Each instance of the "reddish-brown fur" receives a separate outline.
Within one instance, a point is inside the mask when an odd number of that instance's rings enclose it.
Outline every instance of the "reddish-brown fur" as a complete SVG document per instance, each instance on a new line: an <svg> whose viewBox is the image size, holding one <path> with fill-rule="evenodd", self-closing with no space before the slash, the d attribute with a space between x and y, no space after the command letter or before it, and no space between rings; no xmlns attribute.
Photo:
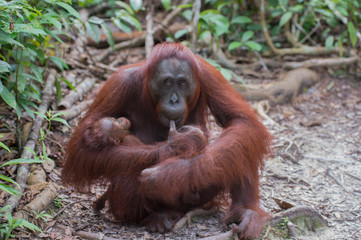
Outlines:
<svg viewBox="0 0 361 240"><path fill-rule="evenodd" d="M263 159L269 152L271 137L265 127L261 124L248 104L240 94L236 92L215 68L180 44L172 43L157 45L148 61L119 68L104 85L86 115L79 124L68 145L65 165L62 172L63 180L82 191L99 180L109 184L108 190L96 203L97 210L103 208L105 201L109 201L110 211L118 220L130 223L138 223L145 219L145 223L155 226L149 228L161 231L163 227L157 227L163 212L171 212L168 217L175 213L183 214L192 208L200 206L210 201L221 191L230 191L232 199L232 205L224 220L227 223L241 223L239 227L241 237L253 237L257 236L267 215L259 206L259 171L264 165ZM168 143L168 128L163 126L157 121L156 112L150 100L148 89L149 80L153 70L160 61L168 58L175 58L189 62L199 85L198 96L193 102L188 104L188 115L185 125L197 125L206 132L207 114L208 107L218 123L224 130L216 140L203 148L196 147L200 138L186 136L177 138L175 145L182 147L177 150ZM130 120L131 124L129 131L131 135L127 135L121 144L105 146L101 149L88 144L93 139L86 133L96 121L105 117L124 117Z"/></svg>

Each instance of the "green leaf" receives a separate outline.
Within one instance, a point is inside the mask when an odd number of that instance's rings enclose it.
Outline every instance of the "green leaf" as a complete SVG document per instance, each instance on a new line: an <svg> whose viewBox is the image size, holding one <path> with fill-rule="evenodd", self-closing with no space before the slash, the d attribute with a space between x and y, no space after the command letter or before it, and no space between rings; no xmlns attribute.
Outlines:
<svg viewBox="0 0 361 240"><path fill-rule="evenodd" d="M232 78L232 74L231 70L223 68L222 69L221 67L220 72L227 81L230 81Z"/></svg>
<svg viewBox="0 0 361 240"><path fill-rule="evenodd" d="M12 195L17 195L15 196L21 195L21 193L13 187L2 183L0 183L0 190L2 190Z"/></svg>
<svg viewBox="0 0 361 240"><path fill-rule="evenodd" d="M111 31L108 26L104 23L101 24L102 29L105 34L106 35L108 44L112 47L110 48L114 48L114 39Z"/></svg>
<svg viewBox="0 0 361 240"><path fill-rule="evenodd" d="M56 102L59 103L61 101L62 97L62 93L60 83L56 77L55 81L55 85L54 83L56 90L56 95L57 97Z"/></svg>
<svg viewBox="0 0 361 240"><path fill-rule="evenodd" d="M355 28L353 23L352 22L348 22L347 25L348 31L352 46L355 47L355 46L357 42L357 30Z"/></svg>
<svg viewBox="0 0 361 240"><path fill-rule="evenodd" d="M59 122L65 125L70 128L70 127L66 120L65 120L61 118L56 117L51 119L53 121Z"/></svg>
<svg viewBox="0 0 361 240"><path fill-rule="evenodd" d="M326 40L325 42L325 46L327 50L330 50L333 45L334 39L334 37L333 36L329 36Z"/></svg>
<svg viewBox="0 0 361 240"><path fill-rule="evenodd" d="M48 20L48 22L55 26L58 30L61 30L62 29L62 25L60 21L54 16L49 14L45 14L47 15L44 15L44 18Z"/></svg>
<svg viewBox="0 0 361 240"><path fill-rule="evenodd" d="M291 7L290 6L290 10L293 12L301 12L303 9L304 8L303 5L299 4L296 5Z"/></svg>
<svg viewBox="0 0 361 240"><path fill-rule="evenodd" d="M103 23L104 21L104 20L98 17L94 16L93 16L89 18L88 22L93 23L99 25Z"/></svg>
<svg viewBox="0 0 361 240"><path fill-rule="evenodd" d="M210 24L213 31L215 35L216 36L218 37L225 33L228 33L229 29L229 23L227 18L219 14L215 14L209 13L210 14L206 17L209 19L207 19Z"/></svg>
<svg viewBox="0 0 361 240"><path fill-rule="evenodd" d="M97 43L101 42L100 41L101 33L99 29L98 25L92 23L86 22L85 25L87 34L88 34L91 39L92 39Z"/></svg>
<svg viewBox="0 0 361 240"><path fill-rule="evenodd" d="M129 13L133 15L134 13L134 12L130 6L126 3L122 1L117 1L114 3L123 8Z"/></svg>
<svg viewBox="0 0 361 240"><path fill-rule="evenodd" d="M34 150L28 147L24 147L25 149L35 156L36 154ZM41 128L40 131L43 131Z"/></svg>
<svg viewBox="0 0 361 240"><path fill-rule="evenodd" d="M25 47L22 44L17 41L16 41L10 37L7 33L0 28L0 42L2 42L6 44L8 43L9 44L13 44L21 47Z"/></svg>
<svg viewBox="0 0 361 240"><path fill-rule="evenodd" d="M242 46L242 43L239 41L233 41L233 43L232 41L228 47L228 50L233 50Z"/></svg>
<svg viewBox="0 0 361 240"><path fill-rule="evenodd" d="M121 19L127 22L138 29L138 31L140 31L141 33L142 29L140 22L135 18L127 14L124 14L120 16Z"/></svg>
<svg viewBox="0 0 361 240"><path fill-rule="evenodd" d="M7 62L3 61L0 60L0 73L5 72L9 72L10 66Z"/></svg>
<svg viewBox="0 0 361 240"><path fill-rule="evenodd" d="M30 109L28 105L26 105L26 102L23 102L19 101L20 104L23 109L25 109L25 110L34 121L35 117L34 112Z"/></svg>
<svg viewBox="0 0 361 240"><path fill-rule="evenodd" d="M207 42L211 39L212 36L210 31L206 30L208 31L204 31L199 35L199 39Z"/></svg>
<svg viewBox="0 0 361 240"><path fill-rule="evenodd" d="M250 49L254 51L260 51L262 48L262 46L256 42L253 41L249 41L245 43L245 47L246 46Z"/></svg>
<svg viewBox="0 0 361 240"><path fill-rule="evenodd" d="M59 69L63 71L65 69L63 68L67 69L69 68L66 63L63 62L62 59L59 58L54 56L49 57L50 60L57 66L58 66Z"/></svg>
<svg viewBox="0 0 361 240"><path fill-rule="evenodd" d="M29 34L40 36L38 35L47 35L47 33L41 28L37 28L33 25L27 24L14 24L14 28L13 32L19 33L18 32L30 33Z"/></svg>
<svg viewBox="0 0 361 240"><path fill-rule="evenodd" d="M33 112L36 114L47 120L48 118L45 114L38 112Z"/></svg>
<svg viewBox="0 0 361 240"><path fill-rule="evenodd" d="M288 22L292 16L292 12L288 11L289 12L285 12L282 16L280 20L279 26L282 26Z"/></svg>
<svg viewBox="0 0 361 240"><path fill-rule="evenodd" d="M59 113L55 113L51 116L54 118L59 116L69 114L66 112L57 112Z"/></svg>
<svg viewBox="0 0 361 240"><path fill-rule="evenodd" d="M20 104L16 104L16 107L15 108L18 119L20 119L22 115L22 108L21 110Z"/></svg>
<svg viewBox="0 0 361 240"><path fill-rule="evenodd" d="M21 226L28 228L28 229L33 231L36 232L34 231L42 232L42 230L40 228L33 224L27 221L27 220L22 219L20 220L21 222Z"/></svg>
<svg viewBox="0 0 361 240"><path fill-rule="evenodd" d="M43 83L43 75L42 77L43 69L41 67L37 67L34 65L30 65L30 67L36 78L35 80L39 82L39 83Z"/></svg>
<svg viewBox="0 0 361 240"><path fill-rule="evenodd" d="M131 33L131 28L127 25L122 22L124 21L121 21L121 20L117 18L113 18L112 20L115 26L119 28L122 31L129 34Z"/></svg>
<svg viewBox="0 0 361 240"><path fill-rule="evenodd" d="M233 20L232 18L231 24L235 24L236 23L240 24L251 23L252 21L252 19L246 16L239 16L235 17Z"/></svg>
<svg viewBox="0 0 361 240"><path fill-rule="evenodd" d="M61 2L55 2L55 4L62 7L66 10L72 15L76 18L80 20L81 20L80 14L71 6L65 3Z"/></svg>
<svg viewBox="0 0 361 240"><path fill-rule="evenodd" d="M288 0L279 0L279 4L280 4L285 7L287 7L288 3Z"/></svg>
<svg viewBox="0 0 361 240"><path fill-rule="evenodd" d="M72 90L76 89L75 88L75 86L73 84L63 77L61 77L61 80L65 83L66 83L68 87Z"/></svg>
<svg viewBox="0 0 361 240"><path fill-rule="evenodd" d="M132 8L135 12L138 12L140 9L142 5L142 0L130 0L130 4Z"/></svg>
<svg viewBox="0 0 361 240"><path fill-rule="evenodd" d="M190 8L194 5L190 3L189 4L185 4L177 6L177 8L181 9ZM171 3L171 0L164 0L166 1L170 1Z"/></svg>
<svg viewBox="0 0 361 240"><path fill-rule="evenodd" d="M42 163L45 161L40 159L23 158L22 158L17 159L11 160L1 165L0 167L8 166L9 165L24 164L41 163Z"/></svg>
<svg viewBox="0 0 361 240"><path fill-rule="evenodd" d="M163 6L165 9L165 10L169 11L167 10L170 10L171 6L171 0L161 0L161 2Z"/></svg>
<svg viewBox="0 0 361 240"><path fill-rule="evenodd" d="M245 42L252 38L254 36L254 32L252 31L247 31L243 33L242 36L242 42Z"/></svg>
<svg viewBox="0 0 361 240"><path fill-rule="evenodd" d="M19 187L20 186L17 182L10 178L6 176L0 174L0 179L11 183Z"/></svg>
<svg viewBox="0 0 361 240"><path fill-rule="evenodd" d="M181 38L183 36L187 33L188 33L188 30L186 29L182 29L178 31L174 34L174 38L177 39Z"/></svg>
<svg viewBox="0 0 361 240"><path fill-rule="evenodd" d="M10 205L7 205L1 208L0 209L0 213L4 212L5 211L11 207Z"/></svg>
<svg viewBox="0 0 361 240"><path fill-rule="evenodd" d="M4 143L0 142L0 147L4 148L6 150L10 153L12 152L10 150ZM2 136L1 134L0 137ZM1 178L1 174L0 176Z"/></svg>
<svg viewBox="0 0 361 240"><path fill-rule="evenodd" d="M343 55L343 49L342 38L340 38L338 42L339 52L340 57L344 56Z"/></svg>
<svg viewBox="0 0 361 240"><path fill-rule="evenodd" d="M6 87L3 87L3 89L0 93L0 95L5 102L11 107L14 109L16 109L16 100L15 98L9 91Z"/></svg>

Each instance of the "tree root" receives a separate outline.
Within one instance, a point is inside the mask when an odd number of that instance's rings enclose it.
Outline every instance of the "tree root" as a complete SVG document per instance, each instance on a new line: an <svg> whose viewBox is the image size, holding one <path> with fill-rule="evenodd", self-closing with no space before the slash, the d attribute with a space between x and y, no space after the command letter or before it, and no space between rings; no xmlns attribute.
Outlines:
<svg viewBox="0 0 361 240"><path fill-rule="evenodd" d="M273 84L269 87L265 89L259 90L249 91L245 91L244 88L234 86L247 100L253 101L268 100L271 105L282 104L290 102L295 100L295 98L305 87L309 87L313 84L318 80L318 75L314 71L304 68L293 70L285 74L283 78L279 81Z"/></svg>
<svg viewBox="0 0 361 240"><path fill-rule="evenodd" d="M37 115L34 121L30 135L28 139L21 155L21 158L29 159L33 157L32 151L34 150L37 143L40 129L44 120L42 116ZM39 107L38 112L43 113L41 114L46 114L51 101L55 79L56 71L51 69L44 88L42 93L43 95L41 103ZM20 186L15 188L20 192L23 193L25 189L28 178L30 164L21 164L17 171L16 181ZM17 207L20 201L22 195L19 194L18 196L11 196L6 200L5 206L11 206L5 211L11 213L12 213L15 207Z"/></svg>
<svg viewBox="0 0 361 240"><path fill-rule="evenodd" d="M95 83L95 79L93 78L85 78L75 89L75 90L70 91L69 94L64 97L60 102L58 106L59 109L62 110L70 108L75 102L82 98L84 94L90 90L94 85Z"/></svg>
<svg viewBox="0 0 361 240"><path fill-rule="evenodd" d="M184 226L188 223L190 223L192 218L196 216L205 215L210 215L216 212L219 209L216 207L214 207L210 209L197 209L190 211L184 215L184 217L179 220L174 226L172 230L175 231L183 227Z"/></svg>
<svg viewBox="0 0 361 240"><path fill-rule="evenodd" d="M14 217L18 218L19 219L27 219L28 215L27 212L31 212L34 211L37 213L39 213L47 208L53 201L57 195L57 189L55 184L53 183L48 183L47 187L45 187L43 191L36 196L30 203L26 204L23 208L18 211L14 213Z"/></svg>
<svg viewBox="0 0 361 240"><path fill-rule="evenodd" d="M275 213L274 217L269 220L267 224L272 226L276 226L278 224L282 223L286 217L293 222L295 218L301 217L308 217L315 221L319 221L323 226L327 226L327 223L323 216L317 211L314 208L305 206L300 206L302 207L294 207L276 214Z"/></svg>
<svg viewBox="0 0 361 240"><path fill-rule="evenodd" d="M55 112L58 113L62 113L61 117L66 120L70 120L80 115L83 111L87 110L92 103L93 101L93 99L89 99L91 100L82 101L77 104L78 105L73 105L71 108L60 111Z"/></svg>

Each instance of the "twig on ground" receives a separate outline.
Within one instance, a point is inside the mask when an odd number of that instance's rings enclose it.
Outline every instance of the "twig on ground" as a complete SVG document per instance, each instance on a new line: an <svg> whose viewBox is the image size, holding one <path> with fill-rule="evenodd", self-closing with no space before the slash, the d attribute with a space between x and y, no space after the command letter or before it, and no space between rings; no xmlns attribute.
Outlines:
<svg viewBox="0 0 361 240"><path fill-rule="evenodd" d="M69 94L64 97L60 102L58 106L60 110L68 109L69 108L77 101L81 99L84 95L86 93L93 87L95 83L95 79L93 78L85 78L75 89L75 90L70 91Z"/></svg>
<svg viewBox="0 0 361 240"><path fill-rule="evenodd" d="M71 108L60 111L57 111L57 113L63 113L61 116L63 119L68 120L72 119L76 117L82 113L83 111L87 110L89 106L90 106L93 101L93 99L90 100L82 101L77 104L78 105L73 105Z"/></svg>
<svg viewBox="0 0 361 240"><path fill-rule="evenodd" d="M42 116L37 115L34 121L30 135L22 152L21 158L29 159L33 157L31 150L35 150L37 143L40 129L44 120ZM49 73L46 83L42 93L42 100L40 105L38 111L39 112L45 115L50 105L51 99L53 97L52 90L54 86L56 72L53 68ZM20 185L15 187L20 193L24 192L28 178L30 164L21 164L17 171L16 182ZM18 196L13 195L8 198L4 206L11 206L5 211L11 213L12 213L15 207L17 207L20 201L22 194L16 195Z"/></svg>
<svg viewBox="0 0 361 240"><path fill-rule="evenodd" d="M330 168L327 168L327 172L326 170L327 175L331 177L333 179L334 179L337 184L343 188L346 192L353 193L353 190L350 189L343 184L332 172Z"/></svg>
<svg viewBox="0 0 361 240"><path fill-rule="evenodd" d="M51 204L55 197L56 197L57 193L56 185L53 183L49 183L44 189L41 193L40 193L30 202L24 206L24 208L14 213L14 217L21 219L26 218L27 215L23 214L27 211L23 211L26 210L30 210L30 212L34 211L37 213L39 213L44 210Z"/></svg>
<svg viewBox="0 0 361 240"><path fill-rule="evenodd" d="M76 235L86 239L95 240L118 240L115 238L113 238L105 236L104 233L96 233L81 231L76 231L73 229L69 227L59 224L58 223L57 227L63 230L65 230L69 229L73 235Z"/></svg>
<svg viewBox="0 0 361 240"><path fill-rule="evenodd" d="M295 101L297 96L305 87L309 87L316 83L318 79L317 73L309 69L305 68L300 68L298 69L292 70L286 73L279 81L275 82L271 85L265 89L251 90L248 91L243 88L238 86L234 86L247 100L256 101L264 100L268 100L271 105L282 104Z"/></svg>
<svg viewBox="0 0 361 240"><path fill-rule="evenodd" d="M203 238L201 239L204 240L224 240L231 239L235 235L233 231L234 230L230 230L224 233L221 233L216 235Z"/></svg>
<svg viewBox="0 0 361 240"><path fill-rule="evenodd" d="M268 112L269 108L270 108L269 104L270 103L266 100L258 102L257 103L253 105L253 107L259 115L271 124L274 125L278 125L277 122L276 122L265 113Z"/></svg>
<svg viewBox="0 0 361 240"><path fill-rule="evenodd" d="M173 230L174 231L181 228L187 224L185 223L187 223L191 222L191 218L196 216L205 215L209 215L215 213L218 209L217 207L213 207L213 208L207 210L205 209L197 209L190 211L183 216L185 217L182 218L174 225Z"/></svg>
<svg viewBox="0 0 361 240"><path fill-rule="evenodd" d="M64 207L53 216L53 220L54 219L58 216L69 207L77 203L82 202L89 202L92 200L81 199L83 200L80 200L70 203Z"/></svg>

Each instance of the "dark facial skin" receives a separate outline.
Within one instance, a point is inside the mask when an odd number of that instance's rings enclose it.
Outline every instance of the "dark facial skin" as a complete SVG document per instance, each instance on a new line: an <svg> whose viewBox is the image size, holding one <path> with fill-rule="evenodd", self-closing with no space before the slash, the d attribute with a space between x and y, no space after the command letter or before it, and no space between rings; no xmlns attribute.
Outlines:
<svg viewBox="0 0 361 240"><path fill-rule="evenodd" d="M156 105L156 111L160 122L164 127L169 127L170 123L170 120L174 120L175 124L179 126L183 125L187 117L189 103L193 101L198 97L197 84L193 75L191 67L187 61L171 58L169 59L164 59L158 64L150 81L149 89L152 100Z"/></svg>

